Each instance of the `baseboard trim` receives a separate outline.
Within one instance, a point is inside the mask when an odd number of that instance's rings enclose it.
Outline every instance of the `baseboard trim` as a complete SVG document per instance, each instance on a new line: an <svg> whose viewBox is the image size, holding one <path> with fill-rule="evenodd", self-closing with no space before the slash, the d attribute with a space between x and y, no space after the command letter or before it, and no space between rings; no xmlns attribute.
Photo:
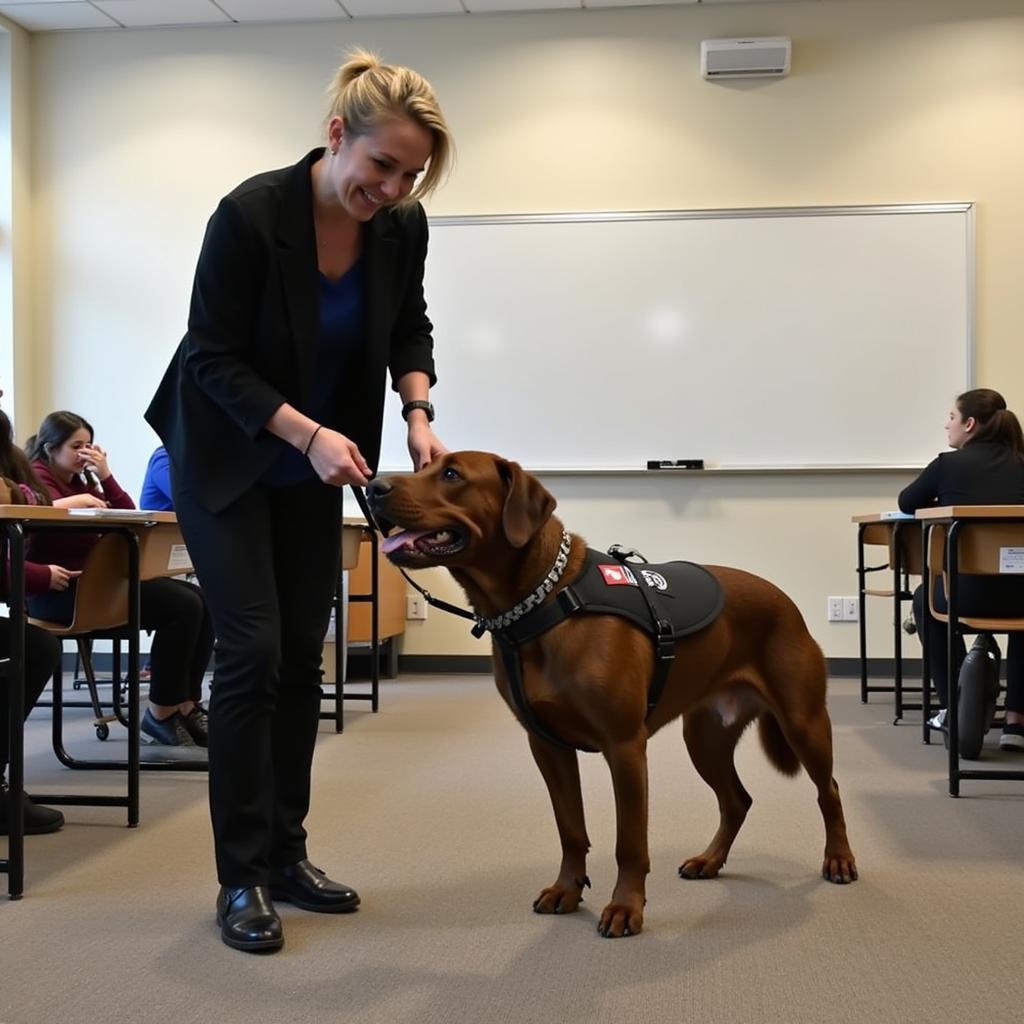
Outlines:
<svg viewBox="0 0 1024 1024"><path fill-rule="evenodd" d="M401 655L397 658L399 674L492 674L494 660L488 655ZM826 658L827 668L830 678L860 678L860 658ZM868 679L892 679L895 672L895 660L891 658L868 658ZM921 659L903 659L904 677L908 686L919 685L921 674ZM350 651L350 673L357 675L368 674L369 660L365 650ZM97 652L93 656L95 671L108 675L112 670L112 653ZM73 671L76 654L66 650L62 659L65 672ZM1002 668L1005 676L1005 658Z"/></svg>

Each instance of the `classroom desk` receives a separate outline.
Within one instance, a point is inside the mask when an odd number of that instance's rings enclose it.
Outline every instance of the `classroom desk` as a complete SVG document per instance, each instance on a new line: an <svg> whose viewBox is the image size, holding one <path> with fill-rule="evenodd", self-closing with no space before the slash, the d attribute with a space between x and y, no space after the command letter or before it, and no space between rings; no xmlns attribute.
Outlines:
<svg viewBox="0 0 1024 1024"><path fill-rule="evenodd" d="M850 517L858 527L859 646L861 678L861 702L867 703L870 692L894 693L894 724L898 723L906 710L919 710L922 704L907 704L904 699L902 643L902 603L913 598L906 577L922 573L919 555L921 526L916 521L887 519L880 512ZM893 602L894 681L892 685L869 685L867 663L866 596L891 597ZM887 569L891 570L891 588L869 590L866 583L867 574ZM876 566L865 566L865 546L884 545L889 553L886 562ZM922 692L923 686L910 688L910 692Z"/></svg>
<svg viewBox="0 0 1024 1024"><path fill-rule="evenodd" d="M962 769L959 764L958 733L958 679L956 649L956 631L952 625L957 622L959 547L960 535L970 529L987 524L1024 523L1024 505L977 506L932 507L918 510L916 517L922 524L922 555L926 569L925 588L933 586L927 567L930 538L933 526L945 526L945 568L949 625L947 655L949 686L947 714L949 790L950 796L959 796L960 781L974 779L1005 779L1024 780L1024 771L1007 769ZM927 631L930 627L931 615L926 613L923 617L924 687L923 697L924 713L924 739L929 742L928 717L930 713L930 668L928 660Z"/></svg>
<svg viewBox="0 0 1024 1024"><path fill-rule="evenodd" d="M119 510L100 511L97 515L83 516L48 506L0 505L0 565L10 566L8 600L11 624L11 649L8 670L8 695L10 726L9 782L10 790L8 857L0 860L0 872L7 872L9 898L20 899L24 888L24 832L23 809L24 781L24 627L26 620L24 566L26 533L54 530L91 533L118 533L126 538L128 554L128 736L127 787L126 796L87 796L79 794L37 794L41 803L54 804L126 807L128 827L136 827L139 820L140 739L139 732L139 626L140 538L159 524L177 523L173 513L138 512L130 516ZM159 544L151 547L150 571L157 571Z"/></svg>

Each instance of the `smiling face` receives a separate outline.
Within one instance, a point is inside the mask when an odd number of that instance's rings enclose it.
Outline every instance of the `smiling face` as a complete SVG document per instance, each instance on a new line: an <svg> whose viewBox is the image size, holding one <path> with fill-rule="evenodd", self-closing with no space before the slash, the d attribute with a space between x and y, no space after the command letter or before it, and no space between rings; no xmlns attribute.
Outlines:
<svg viewBox="0 0 1024 1024"><path fill-rule="evenodd" d="M331 200L339 202L343 209L356 221L369 221L380 208L397 203L411 193L432 152L433 136L428 129L407 118L400 117L385 121L370 133L357 136L348 130L340 116L331 119L328 131L328 149L324 174L324 192Z"/></svg>

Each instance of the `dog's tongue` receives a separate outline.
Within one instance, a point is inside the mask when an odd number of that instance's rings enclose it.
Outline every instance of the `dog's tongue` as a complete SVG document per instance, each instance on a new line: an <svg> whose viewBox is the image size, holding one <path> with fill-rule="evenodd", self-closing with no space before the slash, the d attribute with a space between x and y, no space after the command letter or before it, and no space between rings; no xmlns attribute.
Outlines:
<svg viewBox="0 0 1024 1024"><path fill-rule="evenodd" d="M382 553L387 554L393 552L403 547L413 547L416 540L433 532L428 530L417 531L407 530L403 530L389 536L383 540L381 547Z"/></svg>

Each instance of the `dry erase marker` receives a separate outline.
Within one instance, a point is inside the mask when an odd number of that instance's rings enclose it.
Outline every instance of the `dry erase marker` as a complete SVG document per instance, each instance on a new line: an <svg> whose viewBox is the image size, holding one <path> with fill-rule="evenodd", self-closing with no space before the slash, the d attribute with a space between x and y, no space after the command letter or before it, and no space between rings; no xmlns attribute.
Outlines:
<svg viewBox="0 0 1024 1024"><path fill-rule="evenodd" d="M649 470L665 470L669 469L700 470L704 468L704 459L682 459L680 460L647 460L646 467Z"/></svg>

